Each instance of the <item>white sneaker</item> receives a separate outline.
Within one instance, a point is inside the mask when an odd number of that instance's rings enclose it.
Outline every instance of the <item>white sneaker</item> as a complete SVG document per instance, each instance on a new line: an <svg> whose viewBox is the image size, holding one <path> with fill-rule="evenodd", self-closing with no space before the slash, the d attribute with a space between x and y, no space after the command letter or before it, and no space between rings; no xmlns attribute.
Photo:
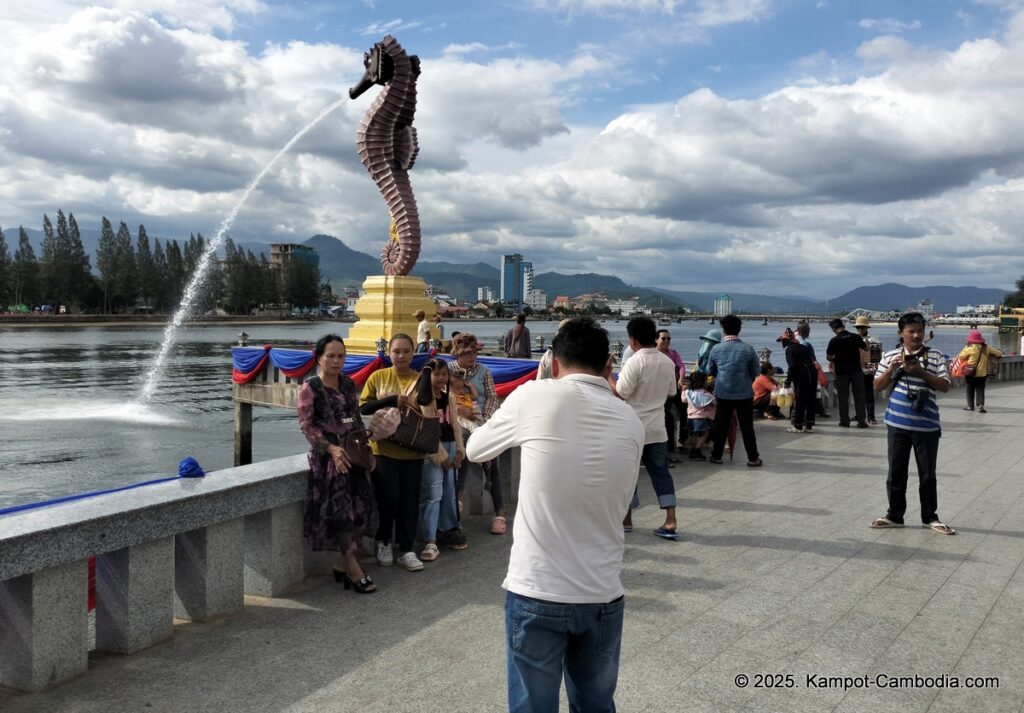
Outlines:
<svg viewBox="0 0 1024 713"><path fill-rule="evenodd" d="M418 558L414 552L410 551L402 554L398 559L398 564L409 571L418 571L424 568L423 562Z"/></svg>
<svg viewBox="0 0 1024 713"><path fill-rule="evenodd" d="M394 558L391 545L382 542L378 542L377 547L376 559L378 564L381 566L391 566L394 562Z"/></svg>

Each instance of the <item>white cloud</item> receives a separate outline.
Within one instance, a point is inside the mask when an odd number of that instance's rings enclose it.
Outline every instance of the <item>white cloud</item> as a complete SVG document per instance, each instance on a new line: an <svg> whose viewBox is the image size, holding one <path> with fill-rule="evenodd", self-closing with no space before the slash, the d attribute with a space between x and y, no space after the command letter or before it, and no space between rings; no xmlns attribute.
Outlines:
<svg viewBox="0 0 1024 713"><path fill-rule="evenodd" d="M487 54L495 47L468 42L424 56L416 123L422 150L413 178L425 232L423 259L486 260L514 248L529 254L541 270L612 272L635 284L831 295L875 277L920 284L939 279L954 281L957 269L1007 287L1024 269L1018 245L1024 198L1024 18L1010 17L1002 35L965 42L951 51L927 49L892 35L873 38L858 48L859 77L834 79L836 59L825 51L797 63L806 78L757 97L729 98L706 87L661 104L637 106L598 126L571 122L567 108L587 105L590 89L629 65L600 47L578 45L561 59ZM81 223L138 216L152 234L173 237L212 230L273 152L362 75L361 48L299 42L265 45L256 54L246 44L135 11L89 8L18 38L0 69L0 163L7 167L0 188L0 225L30 224L59 207L73 210ZM354 152L354 131L377 89L330 115L270 174L231 232L237 241L332 233L364 252L376 254L388 226L384 205ZM674 22L702 5L661 3L646 9ZM766 3L736 3L734 17L745 17ZM728 4L716 3L718 17L727 17Z"/></svg>
<svg viewBox="0 0 1024 713"><path fill-rule="evenodd" d="M889 17L891 18L868 18L862 19L858 22L858 26L864 29L881 32L887 34L897 34L911 30L916 30L921 28L921 21L915 20L908 22L902 21L898 19Z"/></svg>

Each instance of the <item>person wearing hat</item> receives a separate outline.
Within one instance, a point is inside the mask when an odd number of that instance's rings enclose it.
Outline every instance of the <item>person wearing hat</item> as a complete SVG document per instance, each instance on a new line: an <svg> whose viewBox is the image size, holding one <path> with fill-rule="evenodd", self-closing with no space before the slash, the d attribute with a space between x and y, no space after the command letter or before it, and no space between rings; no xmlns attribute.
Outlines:
<svg viewBox="0 0 1024 713"><path fill-rule="evenodd" d="M431 332L430 323L426 318L425 311L419 308L413 315L417 320L417 336L416 353L427 353L430 348Z"/></svg>
<svg viewBox="0 0 1024 713"><path fill-rule="evenodd" d="M865 408L869 425L876 425L875 408L875 399L873 385L878 363L881 359L882 347L881 341L867 333L870 327L870 320L865 314L857 317L854 325L858 335L862 338L867 346L866 352L862 352L862 370L864 375L865 389Z"/></svg>
<svg viewBox="0 0 1024 713"><path fill-rule="evenodd" d="M975 403L979 412L985 413L985 388L988 376L992 370L992 358L1001 358L1003 354L1002 350L987 345L983 336L979 330L970 330L966 345L959 354L960 359L967 362L969 368L973 368L973 374L964 377L966 386L966 400L965 411L975 411Z"/></svg>
<svg viewBox="0 0 1024 713"><path fill-rule="evenodd" d="M498 408L499 402L493 377L488 368L477 360L477 354L480 348L476 336L470 333L462 332L453 338L452 353L455 359L448 364L451 374L471 384L476 395L476 409L467 409L463 406L459 406L459 416L466 419L475 419L477 410L483 423L489 420ZM489 474L489 489L494 509L490 532L496 535L504 535L507 529L498 459L486 463L474 464L481 469L481 478L488 480L485 476ZM465 482L465 477L469 464L465 463L457 481L457 490L460 502ZM466 440L467 448L472 437L471 433Z"/></svg>
<svg viewBox="0 0 1024 713"><path fill-rule="evenodd" d="M835 335L828 344L826 356L832 367L835 377L839 416L839 427L850 427L849 399L851 391L854 397L855 417L858 428L868 428L865 410L865 399L863 375L861 366L866 345L861 337L846 330L842 319L837 318L830 320L829 325Z"/></svg>
<svg viewBox="0 0 1024 713"><path fill-rule="evenodd" d="M701 343L697 357L697 370L708 374L708 361L711 349L722 341L722 331L719 329L711 329L699 338Z"/></svg>

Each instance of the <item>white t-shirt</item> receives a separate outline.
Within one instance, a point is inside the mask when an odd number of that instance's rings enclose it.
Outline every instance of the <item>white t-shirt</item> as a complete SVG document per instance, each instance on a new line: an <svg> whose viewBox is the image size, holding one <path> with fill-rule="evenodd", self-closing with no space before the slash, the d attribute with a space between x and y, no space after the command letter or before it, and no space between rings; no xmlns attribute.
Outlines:
<svg viewBox="0 0 1024 713"><path fill-rule="evenodd" d="M467 457L474 462L487 462L511 447L521 446L519 501L513 527L513 542L507 575L502 586L510 592L546 601L564 603L606 603L623 595L620 575L625 540L621 524L636 485L643 445L644 428L631 408L613 395L604 378L574 373L560 378L528 382L515 390L486 424L477 429L467 445Z"/></svg>
<svg viewBox="0 0 1024 713"><path fill-rule="evenodd" d="M645 426L645 444L666 442L668 438L665 427L664 406L666 399L675 396L677 388L675 373L675 365L671 358L654 347L640 349L622 366L616 386L618 393L635 411Z"/></svg>
<svg viewBox="0 0 1024 713"><path fill-rule="evenodd" d="M431 337L430 322L424 319L418 322L417 331L417 343L429 342Z"/></svg>

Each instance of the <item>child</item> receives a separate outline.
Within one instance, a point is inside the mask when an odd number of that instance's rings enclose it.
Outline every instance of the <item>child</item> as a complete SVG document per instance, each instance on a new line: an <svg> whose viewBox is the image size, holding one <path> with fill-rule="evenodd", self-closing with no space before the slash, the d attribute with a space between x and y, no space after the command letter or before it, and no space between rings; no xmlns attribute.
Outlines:
<svg viewBox="0 0 1024 713"><path fill-rule="evenodd" d="M452 373L451 380L451 392L454 397L456 405L460 411L458 418L460 426L469 433L473 432L483 421L481 412L477 402L479 395L477 390L472 383ZM467 417L462 413L462 409L472 410L473 414L472 418Z"/></svg>
<svg viewBox="0 0 1024 713"><path fill-rule="evenodd" d="M688 406L687 410L690 450L690 458L696 460L707 460L701 449L707 442L716 413L716 397L707 389L707 374L698 371L691 374L689 382L690 387L681 393L681 401Z"/></svg>

